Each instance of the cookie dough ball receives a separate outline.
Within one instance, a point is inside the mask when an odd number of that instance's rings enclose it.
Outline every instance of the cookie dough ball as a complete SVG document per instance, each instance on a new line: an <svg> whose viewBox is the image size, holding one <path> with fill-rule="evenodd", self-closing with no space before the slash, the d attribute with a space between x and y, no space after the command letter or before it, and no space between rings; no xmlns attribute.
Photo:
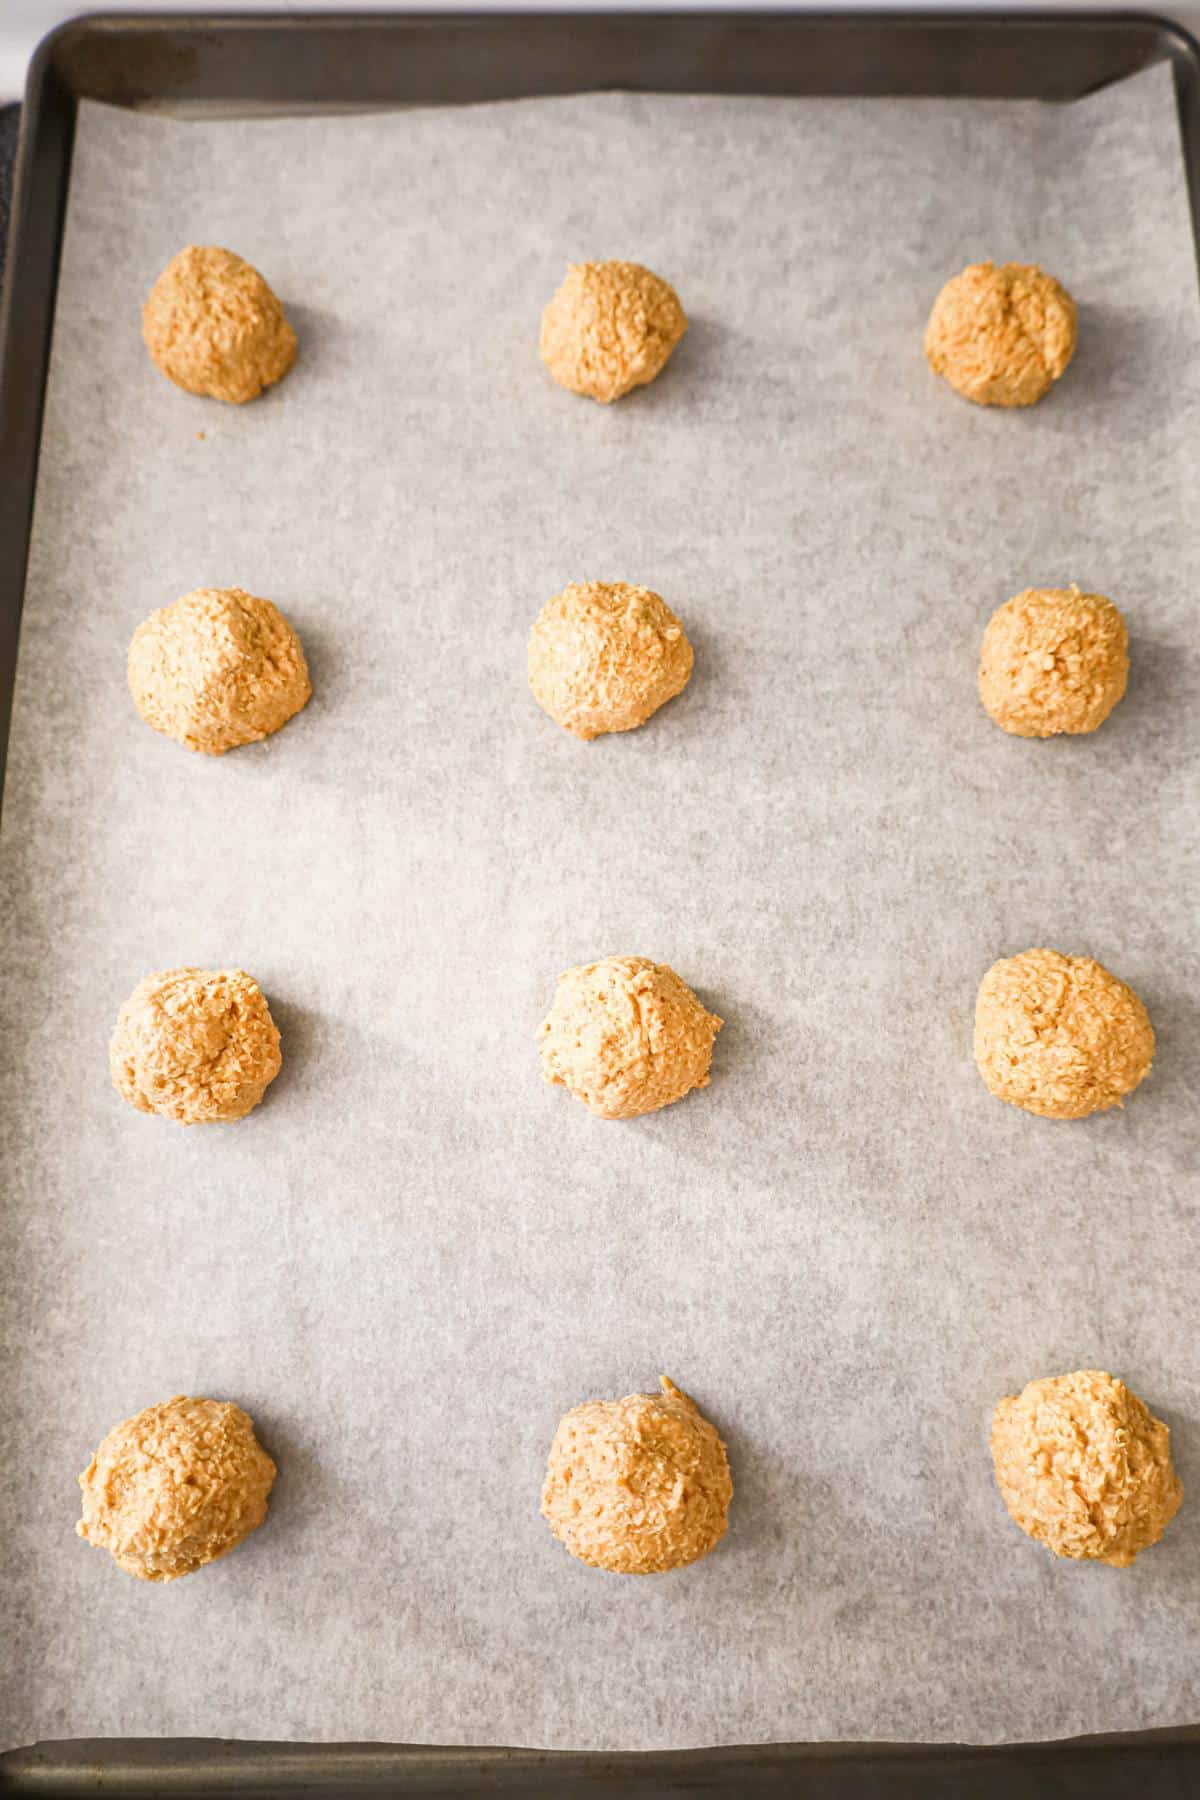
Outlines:
<svg viewBox="0 0 1200 1800"><path fill-rule="evenodd" d="M557 384L606 404L655 379L688 328L688 321L674 288L641 264L619 261L569 265L565 279L542 314L540 346L543 361Z"/></svg>
<svg viewBox="0 0 1200 1800"><path fill-rule="evenodd" d="M693 650L679 619L656 592L626 583L573 583L545 604L534 623L528 647L528 676L535 699L550 717L581 739L635 729L688 684L693 668Z"/></svg>
<svg viewBox="0 0 1200 1800"><path fill-rule="evenodd" d="M259 1104L281 1067L280 1036L258 984L242 970L210 971L179 967L145 977L120 1009L110 1046L110 1068L114 1086L133 1108L188 1124L241 1119Z"/></svg>
<svg viewBox="0 0 1200 1800"><path fill-rule="evenodd" d="M84 1514L76 1529L93 1547L107 1549L121 1568L140 1579L163 1583L191 1573L236 1547L263 1522L277 1467L256 1440L251 1419L233 1403L181 1396L145 1410L115 1426L104 1439L80 1479Z"/></svg>
<svg viewBox="0 0 1200 1800"><path fill-rule="evenodd" d="M1171 1465L1169 1431L1122 1382L1103 1372L1087 1370L1028 1383L1020 1395L1003 1398L995 1409L990 1442L997 1482L1011 1518L1022 1530L1063 1558L1103 1561L1115 1567L1130 1567L1138 1553L1157 1542L1181 1504L1183 1489Z"/></svg>
<svg viewBox="0 0 1200 1800"><path fill-rule="evenodd" d="M574 1408L561 1419L551 1448L541 1510L555 1536L575 1558L591 1566L616 1573L642 1575L665 1572L695 1562L710 1552L724 1536L733 1488L725 1448L714 1427L701 1416L693 1401L663 1376L661 1394L636 1394L614 1401L590 1401Z"/></svg>
<svg viewBox="0 0 1200 1800"><path fill-rule="evenodd" d="M1062 733L1079 734L1097 730L1124 694L1128 675L1128 632L1118 608L1103 595L1085 593L1075 585L1065 589L1027 589L1005 603L992 616L984 633L978 681L981 701L993 720L1011 734L1029 738L1043 738Z"/></svg>
<svg viewBox="0 0 1200 1800"><path fill-rule="evenodd" d="M259 272L237 255L223 248L189 246L176 255L158 277L143 308L143 337L154 363L173 383L191 393L237 404L254 400L264 388L278 381L293 366L297 341L279 300Z"/></svg>
<svg viewBox="0 0 1200 1800"><path fill-rule="evenodd" d="M984 263L970 265L944 285L933 306L925 336L925 350L930 366L964 397L979 404L1014 407L1036 403L1063 374L1075 350L1077 335L1077 306L1063 286L1034 265Z"/></svg>
<svg viewBox="0 0 1200 1800"><path fill-rule="evenodd" d="M1145 1007L1134 991L1091 957L1070 957L1042 947L996 962L985 975L978 990L974 1038L975 1061L988 1090L1000 1100L1047 1118L1076 1119L1120 1104L1150 1071L1156 1041Z"/></svg>
<svg viewBox="0 0 1200 1800"><path fill-rule="evenodd" d="M149 725L192 750L214 755L267 737L304 707L312 692L305 656L298 636L272 602L235 589L200 589L153 613L136 629L128 652L128 682L137 710Z"/></svg>
<svg viewBox="0 0 1200 1800"><path fill-rule="evenodd" d="M641 957L612 957L568 970L559 979L550 1011L539 1030L542 1077L550 1084L564 1086L598 1118L625 1119L656 1111L708 1084L713 1042L724 1021L707 1011L689 987L668 967Z"/></svg>

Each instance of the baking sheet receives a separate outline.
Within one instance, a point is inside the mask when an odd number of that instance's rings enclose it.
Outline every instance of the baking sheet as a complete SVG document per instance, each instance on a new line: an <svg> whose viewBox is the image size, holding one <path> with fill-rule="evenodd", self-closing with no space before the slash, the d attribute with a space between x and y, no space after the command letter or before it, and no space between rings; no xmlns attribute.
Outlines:
<svg viewBox="0 0 1200 1800"><path fill-rule="evenodd" d="M6 1157L2 1560L8 1626L0 1700L5 1741L115 1734L635 1748L833 1738L1004 1740L1168 1724L1200 1717L1197 1498L1132 1572L1057 1564L1006 1521L985 1446L992 1403L1033 1376L1093 1364L1118 1371L1169 1421L1184 1485L1200 1490L1196 867L1200 414L1196 277L1169 77L1163 68L1077 106L597 97L383 117L189 124L84 106L75 159L6 794L0 1011ZM667 1371L727 1437L737 1490L726 1544L690 1572L626 1581L573 1564L537 1516L544 1456L560 1412L583 1398L652 1387ZM73 1537L77 1473L113 1422L180 1390L239 1400L281 1468L267 1526L225 1562L162 1590L133 1582ZM1061 1126L1001 1107L984 1093L969 1054L974 987L992 959L1039 943L1098 955L1144 995L1160 1038L1156 1071L1125 1112ZM304 635L317 695L280 736L215 762L186 755L139 723L123 685L127 638L145 613L197 585L236 584L276 598ZM539 1081L534 1034L562 967L614 951L667 959L724 1018L711 1089L642 1122L605 1124ZM145 971L180 963L244 965L261 979L284 1035L285 1068L262 1109L237 1126L186 1131L127 1111L108 1087L105 1046L118 1005ZM579 745L545 720L525 690L525 636L545 597L584 577L648 583L680 611L698 652L691 687L640 733ZM1017 588L1077 580L1116 597L1134 635L1129 695L1096 738L1036 745L1004 737L979 710L973 679L983 622ZM155 272L186 241L229 243L268 273L301 335L296 371L257 405L229 410L174 391L144 357L138 307ZM941 280L983 255L1041 260L1082 302L1078 361L1042 407L1011 416L964 405L924 367L920 333ZM556 390L536 358L537 315L571 257L639 257L677 283L693 326L661 381L611 410Z"/></svg>

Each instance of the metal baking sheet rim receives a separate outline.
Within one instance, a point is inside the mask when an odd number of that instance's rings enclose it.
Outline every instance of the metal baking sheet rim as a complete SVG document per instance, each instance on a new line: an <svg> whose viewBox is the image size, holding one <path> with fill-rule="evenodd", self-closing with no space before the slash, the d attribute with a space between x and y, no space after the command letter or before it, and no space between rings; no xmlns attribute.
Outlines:
<svg viewBox="0 0 1200 1800"><path fill-rule="evenodd" d="M810 42L820 33L833 55L870 46L876 92L943 92L924 71L945 67L945 50L1004 47L1010 54L1001 78L1028 84L1031 60L1045 68L1046 33L1053 32L1081 50L1074 77L1059 61L1054 95L1035 89L1025 97L1077 97L1167 59L1173 63L1194 236L1200 249L1200 47L1178 25L1154 15L990 12L882 15L828 12L592 13L325 15L90 15L60 27L43 42L31 66L17 160L0 333L0 671L0 800L3 779L76 106L81 97L153 105L153 87L123 58L129 92L93 91L87 56L100 44L149 47L172 76L171 103L187 105L187 81L201 75L204 47L226 37L275 35L306 51L336 34L343 48L358 33L412 43L414 34L499 31L513 53L499 80L516 83L529 54L529 36L586 24L634 49L652 30L673 55L695 39L767 27ZM439 1793L555 1791L612 1794L633 1791L807 1791L838 1800L861 1800L882 1790L933 1797L970 1791L981 1799L1040 1794L1118 1796L1136 1780L1156 1794L1186 1796L1200 1787L1200 1723L1192 1726L1037 1744L982 1746L799 1743L691 1751L608 1754L370 1744L299 1745L191 1739L76 1740L44 1743L0 1755L0 1789L32 1793L337 1794L350 1791ZM259 94L263 107L296 105L295 90L280 92L304 67L302 60L284 71L271 60L271 92ZM876 85L918 40L924 49L893 87ZM604 86L581 46L577 89ZM847 78L844 62L836 90L855 93L862 63ZM212 113L222 102L200 79L200 105ZM807 67L792 92L822 93ZM698 90L689 73L679 91ZM298 104L320 104L306 89Z"/></svg>

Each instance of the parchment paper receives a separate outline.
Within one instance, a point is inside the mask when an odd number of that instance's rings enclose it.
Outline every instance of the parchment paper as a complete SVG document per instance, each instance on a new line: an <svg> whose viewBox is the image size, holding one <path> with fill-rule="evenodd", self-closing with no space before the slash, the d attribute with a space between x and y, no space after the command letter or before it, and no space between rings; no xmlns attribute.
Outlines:
<svg viewBox="0 0 1200 1800"><path fill-rule="evenodd" d="M820 1738L1003 1740L1165 1724L1200 1717L1200 1348L1197 1343L1197 763L1200 373L1196 279L1169 79L1164 69L1074 107L596 98L386 117L199 125L85 109L76 153L6 800L2 972L8 1377L2 1410L5 1739L158 1734L630 1748ZM1128 1573L1056 1562L1007 1521L985 1447L992 1404L1035 1375L1111 1367L1168 1420L1189 1500L1164 1541ZM727 1543L692 1571L643 1581L572 1563L537 1515L545 1453L559 1414L581 1399L649 1388L667 1371L727 1436L737 1491ZM226 1561L165 1589L135 1583L73 1537L77 1474L112 1423L180 1390L239 1400L280 1464L268 1525ZM1006 1109L986 1095L970 1059L974 989L991 960L1040 943L1099 956L1144 995L1160 1038L1156 1071L1126 1110L1065 1126ZM216 761L190 756L140 723L124 688L127 639L149 610L200 584L239 584L280 602L310 650L317 697L279 737ZM606 1124L539 1080L534 1034L561 968L614 951L666 959L725 1017L711 1089L643 1122ZM254 971L282 1027L286 1067L261 1109L239 1125L186 1130L129 1112L109 1088L105 1048L118 1005L144 972L186 962ZM692 686L641 732L583 746L551 725L526 692L525 641L534 613L567 580L646 582L680 611L698 652ZM1115 596L1134 634L1129 696L1095 738L1030 744L995 730L975 698L978 640L991 609L1022 586L1077 581ZM158 268L187 241L229 243L268 273L301 335L296 371L260 404L231 410L174 391L145 358L138 308ZM920 336L940 282L983 255L1042 261L1082 302L1078 361L1046 404L1019 415L971 408L928 373ZM677 283L693 328L658 385L609 410L556 390L537 361L537 316L571 257L636 256Z"/></svg>

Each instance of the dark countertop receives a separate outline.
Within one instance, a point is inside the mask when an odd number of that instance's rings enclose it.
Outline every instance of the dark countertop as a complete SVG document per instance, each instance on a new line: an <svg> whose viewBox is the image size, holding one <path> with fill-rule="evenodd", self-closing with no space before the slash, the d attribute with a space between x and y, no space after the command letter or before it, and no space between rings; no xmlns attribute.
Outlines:
<svg viewBox="0 0 1200 1800"><path fill-rule="evenodd" d="M0 106L0 285L2 285L10 211L10 200L16 148L19 107L15 105Z"/></svg>

